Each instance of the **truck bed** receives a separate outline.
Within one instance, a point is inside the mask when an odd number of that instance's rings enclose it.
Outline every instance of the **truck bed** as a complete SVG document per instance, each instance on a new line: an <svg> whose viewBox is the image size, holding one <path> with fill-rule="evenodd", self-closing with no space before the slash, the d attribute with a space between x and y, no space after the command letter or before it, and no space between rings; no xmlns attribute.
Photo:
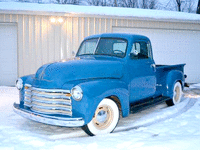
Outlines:
<svg viewBox="0 0 200 150"><path fill-rule="evenodd" d="M156 89L157 93L156 91L157 94L155 95L160 95L160 94L162 95L167 83L166 78L167 80L167 74L168 76L169 72L174 71L178 71L183 72L185 64L169 65L162 65L158 64L160 65L156 65L156 72L157 84Z"/></svg>
<svg viewBox="0 0 200 150"><path fill-rule="evenodd" d="M173 69L183 71L183 69L185 65L186 64L169 65L162 65L158 64L160 65L156 65L156 71L158 71L158 72L162 70L162 71L175 70Z"/></svg>

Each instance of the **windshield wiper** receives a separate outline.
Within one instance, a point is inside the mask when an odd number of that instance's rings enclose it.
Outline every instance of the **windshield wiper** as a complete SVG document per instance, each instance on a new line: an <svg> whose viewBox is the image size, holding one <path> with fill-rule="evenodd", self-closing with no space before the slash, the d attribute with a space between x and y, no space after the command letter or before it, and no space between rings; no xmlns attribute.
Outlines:
<svg viewBox="0 0 200 150"><path fill-rule="evenodd" d="M92 54L79 54L81 55L76 55L79 56L90 55L94 55Z"/></svg>

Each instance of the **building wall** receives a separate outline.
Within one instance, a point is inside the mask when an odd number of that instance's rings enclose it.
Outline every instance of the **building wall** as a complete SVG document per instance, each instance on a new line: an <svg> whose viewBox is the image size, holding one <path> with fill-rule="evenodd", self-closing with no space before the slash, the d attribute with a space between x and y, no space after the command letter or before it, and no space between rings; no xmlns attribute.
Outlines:
<svg viewBox="0 0 200 150"><path fill-rule="evenodd" d="M43 64L51 62L58 61L62 59L70 58L74 56L77 50L79 45L84 38L85 37L94 34L103 33L112 31L112 27L111 20L107 19L96 18L82 17L61 17L65 20L62 24L51 23L50 18L51 20L52 16L24 15L5 15L0 14L0 23L11 23L16 22L18 30L18 60L19 76L21 76L35 73L36 70Z"/></svg>
<svg viewBox="0 0 200 150"><path fill-rule="evenodd" d="M11 86L14 85L16 80L18 76L17 57L17 28L16 23L5 23L1 24L0 22L0 86L3 85Z"/></svg>
<svg viewBox="0 0 200 150"><path fill-rule="evenodd" d="M18 75L21 76L35 73L36 70L43 64L73 57L77 50L79 45L84 38L84 37L95 34L106 33L113 32L113 28L139 28L164 29L191 30L200 30L200 24L196 23L174 22L142 20L139 20L134 18L130 19L116 18L112 19L111 17L91 16L92 17L82 16L81 17L75 16L63 16L65 15L60 16L64 21L61 23L52 23L51 20L52 17L58 19L59 16L52 15L39 15L5 14L0 14L0 23L17 23L18 35Z"/></svg>

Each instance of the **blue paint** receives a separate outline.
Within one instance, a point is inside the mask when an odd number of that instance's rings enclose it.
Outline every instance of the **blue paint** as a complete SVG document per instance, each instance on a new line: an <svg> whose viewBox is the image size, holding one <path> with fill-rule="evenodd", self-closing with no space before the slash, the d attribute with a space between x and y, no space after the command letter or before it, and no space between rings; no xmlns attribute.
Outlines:
<svg viewBox="0 0 200 150"><path fill-rule="evenodd" d="M114 96L119 99L120 105L121 103L122 116L125 117L129 115L130 108L130 104L149 98L154 98L158 96L163 96L172 97L173 86L176 81L180 81L183 86L184 84L184 77L183 70L184 64L168 66L160 65L155 65L153 58L151 47L149 50L148 58L144 58L132 55L133 44L139 42L143 42L151 45L150 41L147 37L138 35L128 34L103 34L99 35L95 35L85 38L85 41L90 39L113 38L122 39L127 42L126 52L123 58L119 57L104 55L89 55L77 56L75 59L64 62L57 62L44 65L38 69L35 75L26 76L22 77L23 84L29 84L36 88L47 89L57 89L70 90L76 85L80 86L83 92L83 97L81 101L76 101L71 96L72 104L72 116L56 115L55 116L70 118L83 118L85 124L90 122L99 103L105 98ZM24 102L24 87L20 92L20 108L27 109L23 106ZM34 110L30 112L34 114Z"/></svg>

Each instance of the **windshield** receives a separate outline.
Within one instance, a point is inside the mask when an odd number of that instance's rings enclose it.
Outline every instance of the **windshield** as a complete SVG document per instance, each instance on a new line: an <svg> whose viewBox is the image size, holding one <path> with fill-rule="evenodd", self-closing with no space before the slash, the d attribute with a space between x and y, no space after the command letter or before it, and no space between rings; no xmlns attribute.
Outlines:
<svg viewBox="0 0 200 150"><path fill-rule="evenodd" d="M123 39L111 38L101 38L97 39L91 39L83 41L83 42L80 47L78 51L77 56L86 55L103 55L114 56L122 58L125 56L127 45L127 41Z"/></svg>

